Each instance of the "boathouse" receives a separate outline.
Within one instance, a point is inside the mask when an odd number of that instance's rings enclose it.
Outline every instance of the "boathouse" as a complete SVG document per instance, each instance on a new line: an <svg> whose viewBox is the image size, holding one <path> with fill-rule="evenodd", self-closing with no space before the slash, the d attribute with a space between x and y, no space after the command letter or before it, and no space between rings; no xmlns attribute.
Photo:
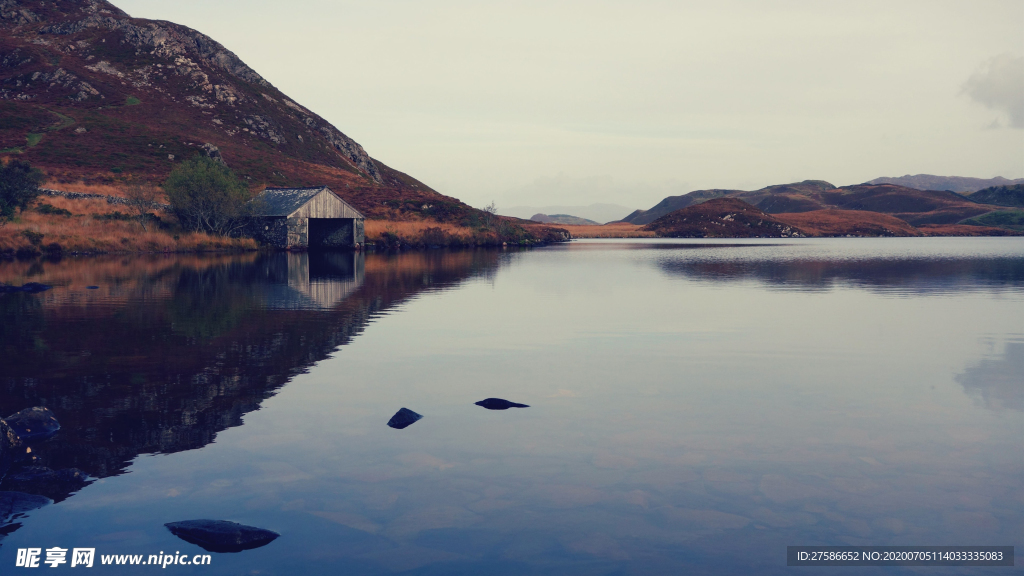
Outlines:
<svg viewBox="0 0 1024 576"><path fill-rule="evenodd" d="M256 222L253 236L267 244L284 249L325 249L337 248L358 249L364 243L364 216L326 186L305 188L267 188L254 199L260 217Z"/></svg>

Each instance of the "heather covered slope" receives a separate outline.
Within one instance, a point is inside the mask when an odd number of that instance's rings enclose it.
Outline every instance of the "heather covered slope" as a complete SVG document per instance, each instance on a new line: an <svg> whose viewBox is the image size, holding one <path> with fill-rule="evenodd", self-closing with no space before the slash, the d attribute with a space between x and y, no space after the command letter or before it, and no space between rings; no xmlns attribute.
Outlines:
<svg viewBox="0 0 1024 576"><path fill-rule="evenodd" d="M861 237L893 237L920 236L924 234L904 221L892 216L876 212L852 210L840 210L831 209L806 212L774 214L774 217L798 228L809 236L830 237L850 236Z"/></svg>
<svg viewBox="0 0 1024 576"><path fill-rule="evenodd" d="M160 182L176 163L200 151L206 142L217 146L226 162L254 187L326 184L370 217L394 217L396 213L415 211L442 218L470 210L467 206L370 157L360 145L317 114L286 96L221 44L195 30L168 22L132 18L105 0L0 0L0 155L18 157L44 169L51 180L99 182L113 182L129 173Z"/></svg>

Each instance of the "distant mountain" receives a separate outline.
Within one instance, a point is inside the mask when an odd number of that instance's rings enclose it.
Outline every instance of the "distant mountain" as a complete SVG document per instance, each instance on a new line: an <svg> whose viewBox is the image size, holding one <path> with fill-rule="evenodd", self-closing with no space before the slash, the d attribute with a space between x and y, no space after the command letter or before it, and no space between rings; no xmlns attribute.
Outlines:
<svg viewBox="0 0 1024 576"><path fill-rule="evenodd" d="M1014 184L1016 185L992 187L980 190L970 195L970 199L977 202L1002 206L1015 207L1024 207L1024 184Z"/></svg>
<svg viewBox="0 0 1024 576"><path fill-rule="evenodd" d="M1024 179L1011 180L1001 177L988 179L953 176L939 176L924 174L908 175L898 177L882 177L869 181L864 184L892 184L920 190L945 190L969 194L988 187L1009 185L1024 183Z"/></svg>
<svg viewBox="0 0 1024 576"><path fill-rule="evenodd" d="M600 225L600 223L587 219L566 214L554 214L550 215L537 213L533 215L530 219L536 222L545 223L567 225Z"/></svg>
<svg viewBox="0 0 1024 576"><path fill-rule="evenodd" d="M570 214L599 223L603 223L620 220L633 209L622 205L603 203L595 203L584 206L570 206L562 205L540 206L515 206L508 208L499 208L498 213L502 215L529 219L536 213L549 215L558 214Z"/></svg>
<svg viewBox="0 0 1024 576"><path fill-rule="evenodd" d="M840 189L825 181L808 180L796 183L770 186L754 191L724 190L699 190L685 195L668 197L650 209L636 212L624 220L633 224L644 225L676 210L723 197L740 199L770 214L807 212L821 210L849 210L868 211L891 215L915 226L922 224L951 224L1001 208L993 205L981 204L957 193L942 191L926 191L888 184L847 186Z"/></svg>
<svg viewBox="0 0 1024 576"><path fill-rule="evenodd" d="M278 186L326 184L367 215L424 210L446 215L467 211L469 207L370 157L362 147L323 118L287 96L218 42L192 29L174 23L133 18L105 0L0 0L0 155L20 157L45 170L49 178L65 181L110 182L130 173L159 183L177 163L201 151L207 142L218 147L224 161L255 188L263 184ZM308 61L311 75L324 62Z"/></svg>

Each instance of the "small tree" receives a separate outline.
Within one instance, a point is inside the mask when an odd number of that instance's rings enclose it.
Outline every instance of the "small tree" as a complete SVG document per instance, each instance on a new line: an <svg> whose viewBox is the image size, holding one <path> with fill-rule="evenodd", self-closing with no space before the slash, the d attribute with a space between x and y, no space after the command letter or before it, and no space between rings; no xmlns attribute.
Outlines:
<svg viewBox="0 0 1024 576"><path fill-rule="evenodd" d="M155 186L132 178L125 190L125 196L128 208L137 218L144 231L148 231L146 225L146 221L149 217L149 210L152 210L155 206L159 193Z"/></svg>
<svg viewBox="0 0 1024 576"><path fill-rule="evenodd" d="M485 226L490 227L495 217L497 210L496 202L492 201L482 209L485 214Z"/></svg>
<svg viewBox="0 0 1024 576"><path fill-rule="evenodd" d="M43 174L37 169L32 168L27 162L15 160L4 166L0 166L0 225L4 224L14 216L16 210L23 210L34 201L39 194L39 186L44 180Z"/></svg>
<svg viewBox="0 0 1024 576"><path fill-rule="evenodd" d="M246 224L249 195L247 188L226 165L204 156L197 155L181 164L171 172L164 184L164 189L169 201L183 228L188 230L226 235L236 231Z"/></svg>

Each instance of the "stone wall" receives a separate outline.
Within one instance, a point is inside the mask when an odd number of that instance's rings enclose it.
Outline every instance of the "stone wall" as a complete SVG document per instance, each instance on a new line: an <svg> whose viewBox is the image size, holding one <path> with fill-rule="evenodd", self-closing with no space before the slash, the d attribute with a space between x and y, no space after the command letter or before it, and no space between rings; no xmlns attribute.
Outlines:
<svg viewBox="0 0 1024 576"><path fill-rule="evenodd" d="M44 195L74 199L98 199L105 200L108 204L129 206L129 200L125 198L106 195L88 193L68 192L51 189L39 188L40 193ZM154 202L150 202L152 209L170 209L171 205Z"/></svg>

